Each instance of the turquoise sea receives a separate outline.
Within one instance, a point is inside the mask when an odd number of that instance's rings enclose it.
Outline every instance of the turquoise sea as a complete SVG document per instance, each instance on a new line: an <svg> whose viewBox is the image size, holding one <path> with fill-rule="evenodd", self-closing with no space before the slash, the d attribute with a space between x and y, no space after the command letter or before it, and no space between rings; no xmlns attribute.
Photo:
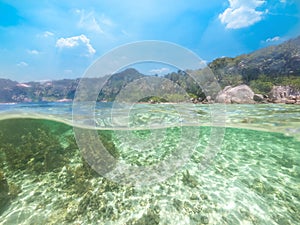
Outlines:
<svg viewBox="0 0 300 225"><path fill-rule="evenodd" d="M92 120L83 114L74 115L71 103L30 103L26 104L0 104L0 224L120 224L125 225L150 224L177 224L267 224L294 225L300 223L300 105L270 104L244 105L140 104L120 108L112 103L99 103L95 106ZM105 159L103 165L93 164L95 158L99 157L101 162L102 152L97 155L89 154L94 142L100 142L114 160L110 161ZM96 135L91 142L89 134ZM102 174L104 165L109 169Z"/></svg>

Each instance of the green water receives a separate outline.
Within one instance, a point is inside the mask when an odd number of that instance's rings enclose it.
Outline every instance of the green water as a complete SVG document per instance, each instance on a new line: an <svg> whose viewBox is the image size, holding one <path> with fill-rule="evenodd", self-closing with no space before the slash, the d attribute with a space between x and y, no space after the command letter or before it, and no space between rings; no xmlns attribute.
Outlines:
<svg viewBox="0 0 300 225"><path fill-rule="evenodd" d="M199 130L199 141L189 160L167 180L155 184L136 187L129 185L115 183L99 175L93 171L83 158L76 144L72 127L63 123L40 119L9 119L0 121L0 195L0 224L156 224L300 224L300 142L295 138L279 133L237 128L226 128L223 142L220 150L205 170L199 170L210 138L211 131L210 127L185 127L184 132ZM99 138L113 156L134 166L149 166L171 156L179 144L178 140L184 129L175 127L164 130L165 138L163 142L147 151L137 151L133 143L121 139L124 131L98 131ZM150 129L130 132L148 148L152 144L147 141L154 135ZM9 189L8 195L5 187L6 181Z"/></svg>

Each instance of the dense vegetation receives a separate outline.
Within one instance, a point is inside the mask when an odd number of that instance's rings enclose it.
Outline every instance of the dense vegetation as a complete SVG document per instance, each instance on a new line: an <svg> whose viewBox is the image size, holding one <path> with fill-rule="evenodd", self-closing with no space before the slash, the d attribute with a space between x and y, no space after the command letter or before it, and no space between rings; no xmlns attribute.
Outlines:
<svg viewBox="0 0 300 225"><path fill-rule="evenodd" d="M59 170L64 166L69 163L70 158L75 154L78 154L78 149L73 134L70 132L72 128L69 126L51 121L46 120L24 119L14 119L10 120L0 120L0 167L6 167L11 170L21 170L30 173L38 174L46 172ZM112 131L99 131L98 133L101 141L105 148L109 150L114 157L118 157L118 153L112 141ZM62 136L57 136L58 132Z"/></svg>
<svg viewBox="0 0 300 225"><path fill-rule="evenodd" d="M184 89L188 94L191 98L199 98L204 99L205 97L205 95L202 90L198 83L190 76L185 72L181 70L176 71L178 72L173 72L169 74L165 75L165 78L169 79L174 82L176 83Z"/></svg>
<svg viewBox="0 0 300 225"><path fill-rule="evenodd" d="M280 85L285 86L289 86L296 90L300 90L300 76L294 76L278 77L274 77L274 78L266 76L267 75L261 75L255 80L253 80L249 82L250 86L255 93L266 94L267 94L271 91L273 86L275 85L278 86Z"/></svg>
<svg viewBox="0 0 300 225"><path fill-rule="evenodd" d="M292 87L295 89L300 89L300 37L299 37L283 43L277 46L271 46L254 52L250 54L246 54L233 58L225 57L217 59L210 63L209 65L222 87L224 87L228 85L235 86L242 83L247 84L256 92L265 94L269 93L273 86L274 85L287 85Z"/></svg>

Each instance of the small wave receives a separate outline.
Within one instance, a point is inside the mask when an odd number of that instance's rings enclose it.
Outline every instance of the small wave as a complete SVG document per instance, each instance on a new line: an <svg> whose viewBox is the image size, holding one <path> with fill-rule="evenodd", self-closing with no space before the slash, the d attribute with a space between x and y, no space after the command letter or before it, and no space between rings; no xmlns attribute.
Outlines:
<svg viewBox="0 0 300 225"><path fill-rule="evenodd" d="M10 102L6 103L0 103L0 105L16 105L18 103L13 102Z"/></svg>
<svg viewBox="0 0 300 225"><path fill-rule="evenodd" d="M225 123L221 123L221 126L218 124L212 124L209 120L205 122L193 121L179 121L172 123L168 122L162 123L155 123L145 120L144 123L131 125L125 124L113 124L110 122L104 123L100 123L100 118L96 119L84 118L84 117L80 120L74 121L69 117L61 115L60 116L54 115L50 115L39 113L29 113L13 112L11 113L0 113L0 120L21 119L26 119L47 120L65 124L69 126L85 129L96 130L126 130L131 131L140 130L163 129L175 127L219 127L233 128L249 130L254 130L266 132L281 133L287 136L293 137L300 141L300 123L282 123L276 126L272 123L269 124L265 123L264 124L258 123L248 123L233 121L228 121ZM104 121L108 118L102 119Z"/></svg>

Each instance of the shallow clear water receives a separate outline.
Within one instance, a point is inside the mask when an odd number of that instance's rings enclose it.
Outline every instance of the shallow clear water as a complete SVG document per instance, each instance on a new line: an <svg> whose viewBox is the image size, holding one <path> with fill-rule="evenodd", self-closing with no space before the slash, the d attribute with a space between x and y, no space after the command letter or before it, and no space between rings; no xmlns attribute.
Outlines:
<svg viewBox="0 0 300 225"><path fill-rule="evenodd" d="M0 157L1 169L10 188L10 199L1 210L0 224L222 224L300 224L300 148L299 135L300 131L299 120L300 107L295 105L226 105L225 132L220 149L204 169L200 169L207 154L206 150L212 138L223 138L212 136L211 109L209 105L184 105L176 106L176 111L172 105L139 105L129 112L116 109L111 117L111 105L97 105L95 118L97 132L104 145L118 160L136 167L154 165L173 156L178 149L184 151L190 150L189 140L182 139L184 133L190 135L196 133L197 139L189 157L170 177L162 182L141 186L135 186L115 183L95 173L82 158L74 138L71 113L73 107L69 104L28 105L0 105L0 114ZM84 122L86 118L81 121L76 121L86 129L95 129ZM113 120L127 115L126 123ZM131 128L123 130L124 124Z"/></svg>

